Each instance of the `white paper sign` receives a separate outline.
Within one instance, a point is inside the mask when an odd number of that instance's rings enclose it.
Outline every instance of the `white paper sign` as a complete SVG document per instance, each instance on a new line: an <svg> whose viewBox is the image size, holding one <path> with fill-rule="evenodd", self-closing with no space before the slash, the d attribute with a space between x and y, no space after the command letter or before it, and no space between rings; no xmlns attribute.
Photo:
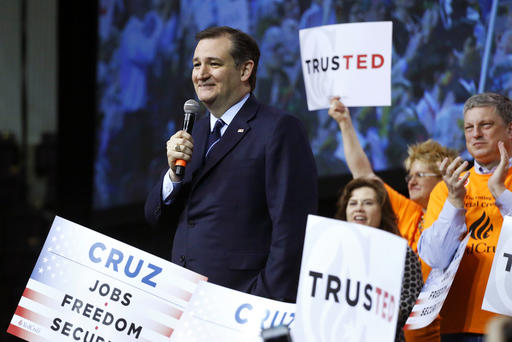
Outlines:
<svg viewBox="0 0 512 342"><path fill-rule="evenodd" d="M340 96L343 103L348 106L391 106L391 71L392 31L392 22L369 22L365 23L356 23L329 25L299 30L302 68L309 111L328 108L331 96Z"/></svg>
<svg viewBox="0 0 512 342"><path fill-rule="evenodd" d="M415 305L408 319L404 328L409 330L420 329L430 324L438 315L448 294L461 261L464 255L465 249L471 234L468 234L461 242L450 264L445 270L441 269L432 269L423 287Z"/></svg>
<svg viewBox="0 0 512 342"><path fill-rule="evenodd" d="M198 283L207 279L203 276L62 218L56 217L7 331L12 334L28 341L38 342L49 341L140 341L149 342L168 341L185 309Z"/></svg>
<svg viewBox="0 0 512 342"><path fill-rule="evenodd" d="M295 304L285 303L264 298L244 293L206 282L201 282L194 293L187 308L171 338L171 342L192 342L209 341L232 342L262 342L260 335L262 329L280 325L290 325L295 319Z"/></svg>
<svg viewBox="0 0 512 342"><path fill-rule="evenodd" d="M406 250L406 241L400 237L381 230L347 222L310 215L308 218L297 300L296 319L292 330L293 342L324 341L394 341L398 314Z"/></svg>
<svg viewBox="0 0 512 342"><path fill-rule="evenodd" d="M505 215L495 254L482 305L482 309L493 312L505 315L512 316L512 217Z"/></svg>

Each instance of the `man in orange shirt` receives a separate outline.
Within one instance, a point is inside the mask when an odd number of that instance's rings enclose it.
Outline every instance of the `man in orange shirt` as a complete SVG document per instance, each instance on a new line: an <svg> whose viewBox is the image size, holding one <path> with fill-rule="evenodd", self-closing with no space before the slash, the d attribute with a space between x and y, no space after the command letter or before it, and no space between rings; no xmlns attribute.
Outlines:
<svg viewBox="0 0 512 342"><path fill-rule="evenodd" d="M423 228L423 216L432 190L437 183L441 181L441 175L437 166L446 156L452 161L457 155L456 151L447 148L431 140L408 147L408 156L404 163L407 173L406 180L409 192L409 198L402 195L383 182L391 202L393 210L398 220L397 224L402 237L408 240L409 245L416 253L418 240ZM337 121L342 135L344 150L347 164L354 178L377 178L367 157L359 142L352 123L349 110L336 98L331 99L331 106L328 113ZM406 342L440 342L440 320L437 319L428 326L421 329L405 331ZM422 261L422 273L425 281L431 269Z"/></svg>
<svg viewBox="0 0 512 342"><path fill-rule="evenodd" d="M464 106L464 128L467 150L475 158L475 165L468 172L463 173L468 164L459 157L450 163L446 160L439 166L444 182L440 182L432 191L425 216L425 230L420 238L418 247L421 258L433 268L444 268L449 265L462 236L469 231L471 235L456 276L441 312L442 321L441 328L442 342L460 341L465 342L483 341L486 324L495 314L481 309L484 294L504 216L512 214L512 171L509 158L512 151L512 101L506 97L495 93L485 93L475 95L468 99Z"/></svg>

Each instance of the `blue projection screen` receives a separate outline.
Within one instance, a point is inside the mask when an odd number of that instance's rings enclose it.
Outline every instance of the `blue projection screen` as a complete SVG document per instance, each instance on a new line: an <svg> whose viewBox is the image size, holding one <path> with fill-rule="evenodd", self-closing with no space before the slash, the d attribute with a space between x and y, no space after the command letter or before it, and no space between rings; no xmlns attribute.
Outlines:
<svg viewBox="0 0 512 342"><path fill-rule="evenodd" d="M306 126L321 177L346 174L348 170L345 163L338 127L325 110L308 112L300 61L298 29L330 24L372 21L393 21L392 107L355 108L351 110L360 140L376 171L400 168L409 144L432 138L459 151L467 159L462 128L462 105L469 96L483 90L512 95L512 1L496 1L495 11L492 1L477 0L469 1L371 1L210 0L165 1L161 0L101 0L98 28L99 44L97 59L97 123L94 174L94 209L105 209L143 202L147 193L166 166L165 141L182 126L184 101L196 97L191 82L192 59L196 32L211 26L226 25L238 28L250 34L258 41L262 54L258 71L255 94L259 100L286 110L300 118Z"/></svg>

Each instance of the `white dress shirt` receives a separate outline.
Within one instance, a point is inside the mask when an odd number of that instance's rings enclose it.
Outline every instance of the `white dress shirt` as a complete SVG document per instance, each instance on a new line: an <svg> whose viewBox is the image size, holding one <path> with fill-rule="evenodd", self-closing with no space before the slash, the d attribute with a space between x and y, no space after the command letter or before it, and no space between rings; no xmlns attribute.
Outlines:
<svg viewBox="0 0 512 342"><path fill-rule="evenodd" d="M170 204L175 197L181 187L181 182L172 182L170 176L170 167L164 177L162 189L162 199L165 204ZM231 107L220 117L224 121L225 125L221 129L220 134L223 135L234 118L238 112L248 99L251 94L248 93L238 102ZM218 119L213 114L209 113L210 121L210 131L211 133L215 124Z"/></svg>
<svg viewBox="0 0 512 342"><path fill-rule="evenodd" d="M456 208L446 199L438 218L430 228L425 230L421 235L418 244L418 251L420 256L427 264L433 268L446 268L451 261L460 242L459 237L467 231L465 220L465 209L461 208ZM508 215L512 215L512 192L507 189L496 199L496 204L503 216ZM489 174L494 172L495 168L490 170L482 166L475 161L474 169L477 174ZM512 158L509 162L509 168L512 164Z"/></svg>

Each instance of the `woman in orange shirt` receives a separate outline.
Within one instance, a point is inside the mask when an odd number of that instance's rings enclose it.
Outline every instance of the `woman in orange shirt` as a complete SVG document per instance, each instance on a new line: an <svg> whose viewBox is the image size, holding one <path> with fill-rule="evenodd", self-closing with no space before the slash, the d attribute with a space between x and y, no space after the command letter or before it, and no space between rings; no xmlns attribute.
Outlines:
<svg viewBox="0 0 512 342"><path fill-rule="evenodd" d="M409 245L417 254L417 244L423 228L423 215L426 209L431 192L436 184L442 179L437 165L447 156L451 161L458 156L456 151L442 146L435 141L427 140L428 141L408 147L408 156L404 162L407 173L406 179L409 193L409 198L402 195L383 182L398 220L398 226L401 236L408 240ZM328 112L331 117L336 120L341 131L344 150L347 164L354 178L371 178L380 179L374 172L370 163L359 141L351 120L349 109L340 102L338 97L331 99L331 105ZM434 322L422 329L405 331L406 342L440 342L440 321L438 317ZM425 281L431 268L422 261L422 272Z"/></svg>

